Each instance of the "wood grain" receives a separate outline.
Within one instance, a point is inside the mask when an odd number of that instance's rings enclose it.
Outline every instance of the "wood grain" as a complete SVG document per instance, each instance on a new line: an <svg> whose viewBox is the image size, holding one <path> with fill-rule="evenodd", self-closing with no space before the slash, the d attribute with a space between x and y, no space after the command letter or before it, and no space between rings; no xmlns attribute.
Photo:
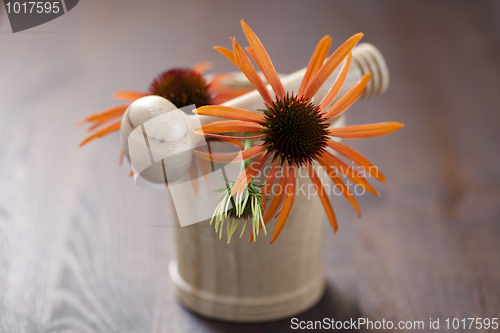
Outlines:
<svg viewBox="0 0 500 333"><path fill-rule="evenodd" d="M172 256L174 227L169 222L168 192L140 190L127 175L129 169L118 165L120 143L117 134L77 150L84 133L71 125L88 114L112 105L111 91L122 89L145 90L153 76L171 66L189 66L199 61L212 60L220 72L235 68L212 49L214 45L230 46L229 35L244 40L237 20L244 18L261 38L279 72L286 73L305 66L319 38L330 33L336 46L355 32L364 31L364 40L377 46L386 57L391 75L391 86L383 97L358 103L347 114L348 125L391 120L405 122L405 129L389 137L348 142L380 167L388 179L387 185L376 185L382 197L363 196L359 200L364 216L360 221L343 198L331 198L339 220L340 229L335 237L326 226L323 256L328 292L318 305L298 318L302 320L343 319L365 317L375 320L425 320L436 318L498 317L500 308L500 154L500 94L500 7L497 1L316 1L312 4L301 1L200 2L100 1L81 1L72 11L58 19L23 33L11 34L4 8L0 5L0 92L0 332L291 332L289 320L257 325L238 325L200 318L177 304L168 280L167 263Z"/></svg>

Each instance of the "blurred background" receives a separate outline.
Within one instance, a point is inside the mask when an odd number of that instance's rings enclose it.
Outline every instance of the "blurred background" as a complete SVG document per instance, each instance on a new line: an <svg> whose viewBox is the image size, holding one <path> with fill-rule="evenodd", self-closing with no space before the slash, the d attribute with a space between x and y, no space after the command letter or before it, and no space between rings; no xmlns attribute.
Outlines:
<svg viewBox="0 0 500 333"><path fill-rule="evenodd" d="M302 320L343 319L363 317L375 320L427 320L434 318L498 317L500 306L500 165L500 2L496 0L466 1L214 1L81 1L73 10L55 20L23 32L12 34L3 5L0 9L0 332L291 332L289 320L253 325L228 324L198 317L177 304L167 275L167 264L173 253L173 228L162 226L172 210L167 191L148 191L135 186L128 165L120 166L118 161L121 145L117 133L78 149L78 144L85 136L84 129L72 126L89 114L118 103L110 97L115 90L146 90L154 76L171 67L187 67L202 61L213 61L214 72L235 70L232 64L211 48L216 45L230 47L230 37L245 41L238 21L243 18L259 36L280 73L289 73L306 66L319 39L327 33L333 38L333 48L358 31L366 34L362 41L376 45L386 58L392 80L386 95L356 103L347 113L347 124L393 121L404 122L405 128L392 136L348 142L377 165L388 179L385 185L375 184L382 197L363 196L358 200L364 216L360 220L344 199L332 198L341 228L335 237L325 222L324 258L327 292L318 305L298 318Z"/></svg>

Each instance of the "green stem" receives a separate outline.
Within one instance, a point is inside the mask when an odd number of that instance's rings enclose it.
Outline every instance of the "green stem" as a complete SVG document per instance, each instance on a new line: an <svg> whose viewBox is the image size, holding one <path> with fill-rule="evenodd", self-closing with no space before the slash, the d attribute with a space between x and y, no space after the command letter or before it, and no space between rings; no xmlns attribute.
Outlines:
<svg viewBox="0 0 500 333"><path fill-rule="evenodd" d="M241 173L247 168L249 164L249 160L244 160L241 165L240 173ZM252 140L250 139L248 139L244 141L244 148L245 150L251 147L252 143ZM250 133L246 133L245 136L250 136Z"/></svg>

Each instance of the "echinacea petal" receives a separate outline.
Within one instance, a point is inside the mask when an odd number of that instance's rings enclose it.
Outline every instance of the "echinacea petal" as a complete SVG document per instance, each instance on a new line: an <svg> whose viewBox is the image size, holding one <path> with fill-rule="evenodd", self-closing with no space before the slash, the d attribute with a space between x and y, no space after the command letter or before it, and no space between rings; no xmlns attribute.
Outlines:
<svg viewBox="0 0 500 333"><path fill-rule="evenodd" d="M241 24L245 35L255 56L254 59L262 71L267 80L273 89L278 99L279 100L283 100L285 96L285 91L283 86L278 76L274 66L267 52L259 39L250 27L241 19Z"/></svg>
<svg viewBox="0 0 500 333"><path fill-rule="evenodd" d="M233 44L233 50L235 59L238 67L245 75L255 88L260 94L264 100L265 104L269 107L269 106L273 105L273 101L268 89L266 85L259 75L258 75L245 52L237 42L232 38Z"/></svg>
<svg viewBox="0 0 500 333"><path fill-rule="evenodd" d="M258 145L236 153L211 153L194 150L193 153L200 158L211 161L219 163L225 163L236 162L253 158L265 151L265 145Z"/></svg>
<svg viewBox="0 0 500 333"><path fill-rule="evenodd" d="M356 200L354 196L337 173L337 171L327 162L319 156L317 160L321 166L325 169L329 177L339 189L346 198L357 212L359 217L361 217L361 212Z"/></svg>
<svg viewBox="0 0 500 333"><path fill-rule="evenodd" d="M211 116L223 118L227 118L236 120L259 123L264 123L265 119L264 115L260 114L247 110L228 106L216 105L210 105L208 106L203 106L194 110L193 109L193 113L200 115L207 116Z"/></svg>
<svg viewBox="0 0 500 333"><path fill-rule="evenodd" d="M326 120L336 117L340 115L348 109L360 96L366 87L371 77L371 73L366 73L354 87L353 87L340 99L323 115Z"/></svg>
<svg viewBox="0 0 500 333"><path fill-rule="evenodd" d="M225 85L221 83L225 81L226 80L231 80L233 77L233 75L226 73L220 73L222 74L217 74L213 76L210 80L207 80L208 90L212 93L216 93L220 91L229 91L232 90Z"/></svg>
<svg viewBox="0 0 500 333"><path fill-rule="evenodd" d="M251 59L257 64L260 69L261 67L261 65L259 65L259 59L256 54L251 47L245 47L245 50L248 54Z"/></svg>
<svg viewBox="0 0 500 333"><path fill-rule="evenodd" d="M115 131L119 130L121 126L121 120L106 126L108 127L103 128L92 135L88 137L80 143L80 147L91 141L106 135Z"/></svg>
<svg viewBox="0 0 500 333"><path fill-rule="evenodd" d="M325 110L334 100L338 94L341 88L345 81L347 74L349 70L352 59L352 52L350 52L346 59L346 61L340 73L335 82L330 89L323 99L320 103L319 106L321 110Z"/></svg>
<svg viewBox="0 0 500 333"><path fill-rule="evenodd" d="M368 182L365 177L364 177L355 170L355 168L348 165L337 157L330 153L325 151L320 155L324 160L332 166L338 169L343 175L347 177L360 186L365 190L377 196L381 196Z"/></svg>
<svg viewBox="0 0 500 333"><path fill-rule="evenodd" d="M196 157L198 156L193 156L198 162L202 173L204 177L206 184L208 181L208 179L210 171L210 165L209 161Z"/></svg>
<svg viewBox="0 0 500 333"><path fill-rule="evenodd" d="M284 172L281 176L280 181L278 184L279 193L275 194L275 195L270 204L268 210L264 216L264 222L266 225L270 222L277 210L280 206L282 201L285 194L284 189L287 182L287 176L288 176L287 172Z"/></svg>
<svg viewBox="0 0 500 333"><path fill-rule="evenodd" d="M361 154L352 148L342 143L329 139L327 143L329 147L335 150L344 156L349 159L362 168L371 176L384 183L386 180L384 176L374 164L372 163Z"/></svg>
<svg viewBox="0 0 500 333"><path fill-rule="evenodd" d="M226 137L224 138L218 138L219 140L233 145L236 146L241 149L244 149L244 145L239 141L235 138L230 137Z"/></svg>
<svg viewBox="0 0 500 333"><path fill-rule="evenodd" d="M195 132L214 133L219 133L242 132L247 132L260 131L265 128L260 124L251 122L235 120L226 120L224 121L217 121L204 125L196 127L193 131Z"/></svg>
<svg viewBox="0 0 500 333"><path fill-rule="evenodd" d="M113 98L117 100L125 100L134 101L138 99L149 95L149 94L145 92L135 91L118 91L113 94Z"/></svg>
<svg viewBox="0 0 500 333"><path fill-rule="evenodd" d="M87 131L85 132L90 133L96 130L101 127L105 124L114 119L116 118L114 116L113 118L107 119L104 118L97 121L94 121L90 127L85 130Z"/></svg>
<svg viewBox="0 0 500 333"><path fill-rule="evenodd" d="M203 75L205 71L206 71L213 68L213 63L211 62L205 61L207 62L201 62L194 65L190 68L192 69L198 73L198 74Z"/></svg>
<svg viewBox="0 0 500 333"><path fill-rule="evenodd" d="M117 117L122 116L125 112L129 105L130 104L123 104L108 108L98 113L93 114L78 122L75 126L77 127L90 122L97 122L101 124L106 122Z"/></svg>
<svg viewBox="0 0 500 333"><path fill-rule="evenodd" d="M330 36L326 35L321 39L316 48L311 58L302 81L298 92L298 96L302 96L305 90L309 85L312 79L316 74L319 69L323 65L329 50L332 40Z"/></svg>
<svg viewBox="0 0 500 333"><path fill-rule="evenodd" d="M263 186L261 191L262 195L263 202L262 209L262 213L264 212L267 205L268 200L267 200L271 194L271 190L276 178L276 174L278 169L279 163L279 159L276 159L264 183L265 185Z"/></svg>
<svg viewBox="0 0 500 333"><path fill-rule="evenodd" d="M226 48L219 46L215 46L214 49L219 52L223 55L229 60L237 67L239 68L239 67L235 59L233 52Z"/></svg>
<svg viewBox="0 0 500 333"><path fill-rule="evenodd" d="M201 132L193 130L193 133L199 136L214 137L214 138L225 139L247 140L249 140L260 139L264 137L266 136L264 134L260 135L248 136L232 136L224 135L209 133Z"/></svg>
<svg viewBox="0 0 500 333"><path fill-rule="evenodd" d="M216 74L211 77L210 80L207 80L208 85L218 85L225 80L230 80L233 76L232 74L226 73L218 73L220 74Z"/></svg>
<svg viewBox="0 0 500 333"><path fill-rule="evenodd" d="M303 97L309 100L312 98L336 68L351 51L361 38L362 38L363 34L359 33L351 37L334 52L326 61L323 65L318 71L308 86L305 90Z"/></svg>
<svg viewBox="0 0 500 333"><path fill-rule="evenodd" d="M328 129L328 135L348 139L355 139L372 137L386 135L394 132L405 126L404 124L397 122L385 122L383 123L370 124L362 125L356 125L336 128Z"/></svg>
<svg viewBox="0 0 500 333"><path fill-rule="evenodd" d="M102 126L111 120L115 118L114 116L113 118L109 119L101 119L97 121L93 122L92 126L91 126L85 131L88 133L90 133L98 128Z"/></svg>
<svg viewBox="0 0 500 333"><path fill-rule="evenodd" d="M235 89L235 90L216 93L214 97L212 99L212 103L218 105L240 96L252 90L248 89Z"/></svg>
<svg viewBox="0 0 500 333"><path fill-rule="evenodd" d="M323 186L321 181L317 175L313 167L310 163L307 163L306 166L309 176L312 182L315 187L319 197L321 201L330 223L335 234L338 228L336 217L327 194L326 194Z"/></svg>
<svg viewBox="0 0 500 333"><path fill-rule="evenodd" d="M88 133L94 131L98 128L111 121L117 118L117 117L121 117L125 113L126 109L124 110L116 110L117 112L113 114L114 113L110 113L106 115L99 118L98 120L94 120L92 124L86 131Z"/></svg>
<svg viewBox="0 0 500 333"><path fill-rule="evenodd" d="M272 244L277 239L281 232L287 220L293 205L296 192L296 171L294 166L289 166L288 169L289 174L287 182L287 186L285 187L284 191L286 191L286 197L277 222L270 243Z"/></svg>
<svg viewBox="0 0 500 333"><path fill-rule="evenodd" d="M199 192L199 181L198 176L199 178L198 169L194 159L193 158L189 167L188 172L190 179L192 187L196 196L198 196Z"/></svg>
<svg viewBox="0 0 500 333"><path fill-rule="evenodd" d="M261 190L262 202L262 206L261 210L262 214L263 215L269 198L271 194L271 190L274 184L276 177L276 175L280 161L277 158L274 163L270 172L266 178L264 185ZM252 232L251 234L248 242L250 243L253 239L254 235ZM260 223L259 228L259 232L261 228L262 230L262 225ZM275 206L279 206L279 202L278 204Z"/></svg>
<svg viewBox="0 0 500 333"><path fill-rule="evenodd" d="M231 192L231 196L236 194L241 193L246 189L253 177L258 174L264 165L268 158L269 158L270 154L263 153L253 162L240 174L235 183L233 187Z"/></svg>

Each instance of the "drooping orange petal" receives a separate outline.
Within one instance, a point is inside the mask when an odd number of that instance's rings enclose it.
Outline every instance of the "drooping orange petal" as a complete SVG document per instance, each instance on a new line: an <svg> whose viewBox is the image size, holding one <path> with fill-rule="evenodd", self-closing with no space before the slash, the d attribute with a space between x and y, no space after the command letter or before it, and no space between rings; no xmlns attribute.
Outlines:
<svg viewBox="0 0 500 333"><path fill-rule="evenodd" d="M260 171L271 154L261 154L254 162L250 163L246 169L240 174L233 187L231 192L231 196L239 193L241 195L255 175L257 175Z"/></svg>
<svg viewBox="0 0 500 333"><path fill-rule="evenodd" d="M245 47L245 50L248 54L252 60L254 60L257 65L258 65L260 69L261 67L258 62L259 60L256 54L251 47Z"/></svg>
<svg viewBox="0 0 500 333"><path fill-rule="evenodd" d="M117 117L121 117L124 112L118 116L110 114L102 117L100 119L93 121L92 125L85 131L88 133L89 133L93 131L107 123L111 121L116 119Z"/></svg>
<svg viewBox="0 0 500 333"><path fill-rule="evenodd" d="M122 165L123 163L124 155L124 151L122 148L120 151L119 164Z"/></svg>
<svg viewBox="0 0 500 333"><path fill-rule="evenodd" d="M383 174L379 171L377 167L371 163L371 162L358 152L352 148L342 143L334 141L328 138L327 143L329 147L335 150L361 167L367 172L370 176L375 178L384 183L386 180Z"/></svg>
<svg viewBox="0 0 500 333"><path fill-rule="evenodd" d="M190 166L188 170L189 175L192 187L194 191L196 196L198 196L199 192L199 181L198 177L199 177L197 166L194 159L192 159Z"/></svg>
<svg viewBox="0 0 500 333"><path fill-rule="evenodd" d="M274 163L270 172L266 178L264 188L263 186L261 190L262 202L262 207L261 209L263 215L268 201L269 200L267 200L271 194L271 190L273 185L276 178L276 175L279 162L279 159L276 159ZM254 235L252 231L250 236L249 243L253 240ZM262 226L260 223L259 225L259 232L261 228L262 230ZM279 207L279 203L275 206Z"/></svg>
<svg viewBox="0 0 500 333"><path fill-rule="evenodd" d="M198 162L203 175L206 183L207 181L208 183L208 179L210 171L210 163L206 160L199 158L196 156L194 156L194 160L195 158Z"/></svg>
<svg viewBox="0 0 500 333"><path fill-rule="evenodd" d="M228 80L232 78L232 75L228 73L221 73L213 76L208 82L209 87L212 87L220 85L224 80Z"/></svg>
<svg viewBox="0 0 500 333"><path fill-rule="evenodd" d="M254 90L252 86L252 88L247 88L237 89L223 85L220 85L217 90L218 91L210 91L215 95L229 93L234 93L243 94L248 92Z"/></svg>
<svg viewBox="0 0 500 333"><path fill-rule="evenodd" d="M193 133L199 136L214 137L214 138L225 139L229 139L246 140L263 138L265 136L264 134L260 135L248 136L232 136L222 135L210 133L206 133L197 131L193 131Z"/></svg>
<svg viewBox="0 0 500 333"><path fill-rule="evenodd" d="M317 175L313 167L310 163L307 163L306 167L310 178L312 182L315 187L327 215L335 234L338 229L337 221L335 214L328 197L325 191L321 181Z"/></svg>
<svg viewBox="0 0 500 333"><path fill-rule="evenodd" d="M278 187L279 193L275 194L275 195L268 209L268 210L264 216L264 222L266 225L270 222L277 210L280 206L283 198L284 198L285 194L284 189L287 182L288 174L289 173L285 172L281 175L280 182L278 183Z"/></svg>
<svg viewBox="0 0 500 333"><path fill-rule="evenodd" d="M149 95L149 94L145 92L135 91L118 91L113 94L113 98L119 100L125 100L134 101L138 99Z"/></svg>
<svg viewBox="0 0 500 333"><path fill-rule="evenodd" d="M97 113L90 115L76 124L74 125L76 126L80 126L86 123L98 121L102 121L106 122L112 119L120 116L124 114L129 105L130 104L122 104L120 105L114 106L106 109L98 113Z"/></svg>
<svg viewBox="0 0 500 333"><path fill-rule="evenodd" d="M265 146L261 145L257 145L242 151L239 153L211 153L194 150L194 154L200 158L207 160L210 160L214 162L221 163L225 163L236 162L253 158L265 151Z"/></svg>
<svg viewBox="0 0 500 333"><path fill-rule="evenodd" d="M194 65L190 68L192 69L198 73L198 74L203 75L205 71L206 71L213 68L213 64L214 63L206 61L208 62L201 62Z"/></svg>
<svg viewBox="0 0 500 333"><path fill-rule="evenodd" d="M253 131L260 131L264 129L264 127L257 123L235 120L227 120L223 121L217 121L204 125L196 127L193 131L195 132L214 133L244 132Z"/></svg>
<svg viewBox="0 0 500 333"><path fill-rule="evenodd" d="M235 59L233 52L226 48L218 46L215 46L214 49L221 53L223 55L229 60L237 67L239 68L239 67Z"/></svg>
<svg viewBox="0 0 500 333"><path fill-rule="evenodd" d="M287 186L285 187L286 195L284 203L271 239L271 245L275 241L281 232L287 220L293 205L296 192L296 171L294 166L289 166L288 169L289 174L287 182Z"/></svg>
<svg viewBox="0 0 500 333"><path fill-rule="evenodd" d="M278 100L283 100L285 96L285 91L283 86L278 76L274 66L267 52L259 39L250 27L241 19L241 24L246 37L255 56L256 62L262 71L266 79L273 89L276 95Z"/></svg>
<svg viewBox="0 0 500 333"><path fill-rule="evenodd" d="M269 106L273 105L273 101L268 89L267 89L266 85L259 75L258 75L245 52L237 42L232 38L233 44L233 50L235 59L237 64L239 68L245 75L255 88L260 94L264 100L265 104L269 107Z"/></svg>
<svg viewBox="0 0 500 333"><path fill-rule="evenodd" d="M276 159L272 167L270 172L266 178L264 185L261 190L261 194L263 201L262 209L262 213L264 212L267 205L268 200L267 200L270 196L272 187L276 178L276 174L279 163L279 159Z"/></svg>
<svg viewBox="0 0 500 333"><path fill-rule="evenodd" d="M304 89L304 97L309 100L314 96L319 89L342 61L351 51L352 49L362 37L363 35L361 32L351 37L334 52L326 61L313 78L307 88Z"/></svg>
<svg viewBox="0 0 500 333"><path fill-rule="evenodd" d="M321 156L324 160L332 166L338 169L342 174L350 179L355 183L361 186L365 190L377 196L381 196L368 182L365 177L364 177L355 170L355 168L348 165L337 157L326 151L321 154Z"/></svg>
<svg viewBox="0 0 500 333"><path fill-rule="evenodd" d="M350 52L346 59L346 61L340 73L335 82L330 89L321 102L319 106L321 110L326 110L336 97L345 81L347 74L349 70L352 59L352 52Z"/></svg>
<svg viewBox="0 0 500 333"><path fill-rule="evenodd" d="M193 109L193 113L200 115L207 116L211 116L223 118L227 118L236 120L259 123L264 123L265 119L264 115L247 110L228 106L216 105L210 105L208 106L203 106L194 110Z"/></svg>
<svg viewBox="0 0 500 333"><path fill-rule="evenodd" d="M357 100L364 90L369 81L371 77L371 73L366 73L354 87L353 87L324 114L324 118L328 120L329 119L336 117L340 115L344 112Z"/></svg>
<svg viewBox="0 0 500 333"><path fill-rule="evenodd" d="M234 138L228 137L222 137L224 138L219 138L219 140L232 144L240 148L240 149L244 149L244 145L241 142Z"/></svg>
<svg viewBox="0 0 500 333"><path fill-rule="evenodd" d="M210 80L208 84L208 89L210 93L215 94L236 92L243 94L248 92L254 89L240 88L236 89L227 84L230 82L237 83L237 76L233 74L225 73L221 73L223 74L218 74L213 76Z"/></svg>
<svg viewBox="0 0 500 333"><path fill-rule="evenodd" d="M359 207L354 196L345 184L337 173L336 169L334 168L327 162L319 156L317 160L321 166L326 170L328 175L341 192L346 198L357 212L359 217L361 217L361 212Z"/></svg>
<svg viewBox="0 0 500 333"><path fill-rule="evenodd" d="M386 122L382 123L371 124L361 125L356 125L336 128L328 129L328 135L348 139L355 139L372 137L386 135L392 133L401 128L404 127L404 124L397 122Z"/></svg>
<svg viewBox="0 0 500 333"><path fill-rule="evenodd" d="M88 137L80 143L80 147L93 140L99 138L115 131L119 130L121 126L121 121L117 121L117 122L111 124L104 128L103 128L92 135Z"/></svg>
<svg viewBox="0 0 500 333"><path fill-rule="evenodd" d="M316 74L319 69L323 65L329 50L332 40L330 36L326 35L321 39L316 48L311 58L302 81L298 92L298 96L302 96L305 90L309 85L312 79Z"/></svg>
<svg viewBox="0 0 500 333"><path fill-rule="evenodd" d="M85 131L88 133L90 133L100 127L112 120L116 118L117 117L114 117L109 119L103 118L99 119L98 121L94 121L92 125Z"/></svg>
<svg viewBox="0 0 500 333"><path fill-rule="evenodd" d="M212 103L216 105L218 105L227 102L227 101L235 98L247 93L253 90L247 89L240 89L236 90L230 91L216 93L214 97L212 99Z"/></svg>

